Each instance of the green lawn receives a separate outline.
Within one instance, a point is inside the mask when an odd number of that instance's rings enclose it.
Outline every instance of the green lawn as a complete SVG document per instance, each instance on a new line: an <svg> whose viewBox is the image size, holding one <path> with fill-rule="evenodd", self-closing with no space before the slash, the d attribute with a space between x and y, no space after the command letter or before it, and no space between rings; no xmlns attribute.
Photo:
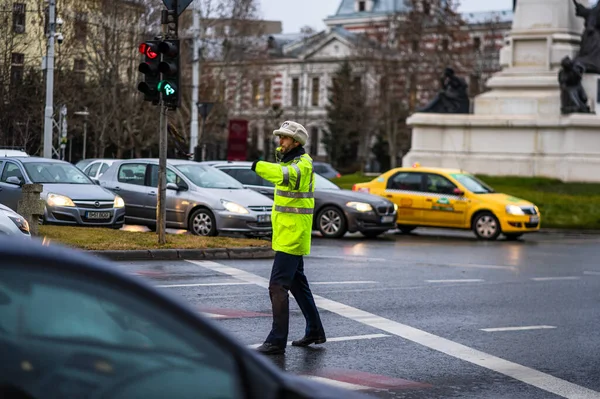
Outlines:
<svg viewBox="0 0 600 399"><path fill-rule="evenodd" d="M102 228L42 225L39 232L45 243L49 244L56 243L76 248L88 250L134 250L157 249L194 249L217 248L256 247L268 247L272 244L266 240L228 237L203 237L185 234L186 235L172 234L167 235L167 243L163 245L158 245L158 237L156 233L146 232L135 232Z"/></svg>
<svg viewBox="0 0 600 399"><path fill-rule="evenodd" d="M515 196L535 203L539 208L542 215L542 227L551 228L600 229L600 183L565 183L555 179L488 176L477 176L497 191ZM353 184L371 181L374 177L357 174L343 176L332 180L342 188L351 189Z"/></svg>

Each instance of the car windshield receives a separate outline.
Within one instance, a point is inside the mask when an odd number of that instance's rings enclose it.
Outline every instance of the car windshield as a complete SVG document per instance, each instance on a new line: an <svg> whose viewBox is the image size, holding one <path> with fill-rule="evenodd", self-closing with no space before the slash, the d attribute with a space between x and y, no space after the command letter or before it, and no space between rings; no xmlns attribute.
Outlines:
<svg viewBox="0 0 600 399"><path fill-rule="evenodd" d="M72 164L59 162L28 162L23 164L30 178L34 183L47 184L93 184L93 182L79 169Z"/></svg>
<svg viewBox="0 0 600 399"><path fill-rule="evenodd" d="M174 166L196 185L203 188L222 189L244 189L243 185L238 181L227 174L215 168L209 166L190 164L188 164Z"/></svg>
<svg viewBox="0 0 600 399"><path fill-rule="evenodd" d="M480 194L494 193L496 191L489 186L474 176L469 174L452 174L452 177L456 179L460 183L468 190L473 193Z"/></svg>
<svg viewBox="0 0 600 399"><path fill-rule="evenodd" d="M319 191L324 190L340 190L340 188L335 184L329 180L320 175L316 173L315 174L315 190Z"/></svg>

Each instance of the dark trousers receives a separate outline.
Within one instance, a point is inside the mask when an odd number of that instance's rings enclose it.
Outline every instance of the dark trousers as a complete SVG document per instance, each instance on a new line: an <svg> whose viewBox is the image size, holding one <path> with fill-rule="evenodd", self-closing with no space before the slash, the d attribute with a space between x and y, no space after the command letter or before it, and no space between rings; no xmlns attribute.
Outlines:
<svg viewBox="0 0 600 399"><path fill-rule="evenodd" d="M304 266L303 257L280 252L276 252L269 285L269 292L272 305L273 319L272 329L265 342L282 347L286 347L289 329L289 296L288 291L290 291L296 300L306 320L305 336L324 336L324 330L314 299L304 272Z"/></svg>

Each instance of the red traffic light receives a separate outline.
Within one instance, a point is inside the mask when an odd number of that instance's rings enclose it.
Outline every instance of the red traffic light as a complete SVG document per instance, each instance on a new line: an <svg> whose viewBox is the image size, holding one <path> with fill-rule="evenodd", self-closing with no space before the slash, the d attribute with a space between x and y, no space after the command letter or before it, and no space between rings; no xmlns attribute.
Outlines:
<svg viewBox="0 0 600 399"><path fill-rule="evenodd" d="M144 55L151 59L154 59L158 57L158 50L157 45L153 43L148 43L146 42L139 45L139 52Z"/></svg>

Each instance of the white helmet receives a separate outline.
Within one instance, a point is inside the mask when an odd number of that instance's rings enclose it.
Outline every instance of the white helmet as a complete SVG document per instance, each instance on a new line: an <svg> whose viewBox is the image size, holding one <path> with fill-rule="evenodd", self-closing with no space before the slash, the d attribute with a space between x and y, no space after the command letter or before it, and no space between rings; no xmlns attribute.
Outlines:
<svg viewBox="0 0 600 399"><path fill-rule="evenodd" d="M278 136L286 136L290 137L301 144L301 145L305 145L308 140L308 134L305 128L300 124L296 122L292 121L285 121L279 129L273 131L273 135Z"/></svg>

